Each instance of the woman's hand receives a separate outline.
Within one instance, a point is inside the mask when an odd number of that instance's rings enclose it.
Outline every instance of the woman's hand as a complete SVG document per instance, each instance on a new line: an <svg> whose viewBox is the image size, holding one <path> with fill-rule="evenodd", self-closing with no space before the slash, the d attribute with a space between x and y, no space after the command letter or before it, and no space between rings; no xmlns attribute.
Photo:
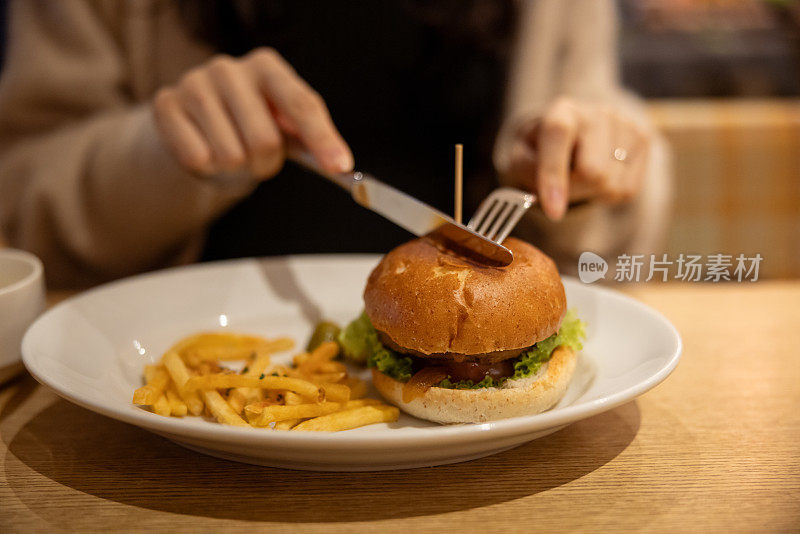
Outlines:
<svg viewBox="0 0 800 534"><path fill-rule="evenodd" d="M567 98L559 98L545 110L541 116L523 121L513 135L501 174L504 182L537 193L539 202L545 214L554 221L562 218L570 202L596 198L609 203L621 203L629 200L639 192L646 169L651 137L637 125L609 107L575 101Z"/></svg>
<svg viewBox="0 0 800 534"><path fill-rule="evenodd" d="M219 56L185 74L176 85L160 89L155 96L153 106L156 122L163 139L179 162L189 170L207 175L228 171L247 171L264 180L279 173L286 156L285 143L287 138L294 138L312 153L320 166L332 172L350 171L354 165L352 153L334 125L323 99L308 85L275 50L260 47L242 58Z"/></svg>

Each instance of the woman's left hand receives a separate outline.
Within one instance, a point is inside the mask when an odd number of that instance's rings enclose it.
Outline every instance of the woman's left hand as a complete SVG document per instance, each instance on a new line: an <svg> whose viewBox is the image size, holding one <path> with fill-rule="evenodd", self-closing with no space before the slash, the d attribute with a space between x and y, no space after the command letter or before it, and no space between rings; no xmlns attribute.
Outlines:
<svg viewBox="0 0 800 534"><path fill-rule="evenodd" d="M501 170L501 181L537 193L542 210L550 219L558 220L563 217L570 202L595 199L614 204L629 201L639 192L646 171L651 135L632 121L610 107L562 97L556 100L538 117L533 117L522 122L512 136L508 149L505 168Z"/></svg>

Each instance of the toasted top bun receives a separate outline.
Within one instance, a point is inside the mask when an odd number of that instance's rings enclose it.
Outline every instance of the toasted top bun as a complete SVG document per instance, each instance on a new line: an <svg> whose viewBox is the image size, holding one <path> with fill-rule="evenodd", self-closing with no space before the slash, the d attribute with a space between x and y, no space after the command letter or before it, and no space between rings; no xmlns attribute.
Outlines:
<svg viewBox="0 0 800 534"><path fill-rule="evenodd" d="M513 263L505 267L484 266L444 250L428 238L419 238L408 242L390 251L370 274L364 293L365 309L374 327L390 338L396 345L427 355L440 353L481 354L525 348L552 335L559 328L566 310L565 292L554 262L534 246L514 238L507 238L503 243L514 255Z"/></svg>
<svg viewBox="0 0 800 534"><path fill-rule="evenodd" d="M576 368L577 356L573 350L565 345L555 349L552 356L535 376L505 382L501 388L455 389L432 387L423 395L407 403L402 401L402 389L404 384L372 368L373 383L383 397L409 414L424 419L441 423L458 423L481 422L539 413L551 408L563 397Z"/></svg>

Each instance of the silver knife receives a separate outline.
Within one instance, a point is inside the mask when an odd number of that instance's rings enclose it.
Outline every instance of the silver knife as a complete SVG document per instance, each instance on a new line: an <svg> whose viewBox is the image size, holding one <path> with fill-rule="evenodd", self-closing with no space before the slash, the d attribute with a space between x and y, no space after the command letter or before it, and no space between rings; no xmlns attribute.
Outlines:
<svg viewBox="0 0 800 534"><path fill-rule="evenodd" d="M344 173L330 173L319 168L311 154L306 151L289 149L289 153L292 160L306 168L328 179L348 191L358 204L379 214L401 227L418 236L428 235L441 241L455 252L462 253L490 266L507 266L513 261L513 255L510 250L486 238L421 201L378 180L369 174L360 172Z"/></svg>

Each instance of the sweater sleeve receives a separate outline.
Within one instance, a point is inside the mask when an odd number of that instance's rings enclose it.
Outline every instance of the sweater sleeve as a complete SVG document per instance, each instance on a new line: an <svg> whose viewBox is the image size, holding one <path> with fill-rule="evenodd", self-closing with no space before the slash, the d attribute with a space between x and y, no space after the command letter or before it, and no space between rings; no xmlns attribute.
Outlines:
<svg viewBox="0 0 800 534"><path fill-rule="evenodd" d="M535 2L523 2L520 32L506 103L506 116L495 146L495 164L501 175L506 165L506 153L513 128L525 117L538 116L546 105L559 95L609 104L648 131L652 139L649 161L641 192L629 203L613 206L597 202L589 202L570 208L564 218L557 222L548 220L539 209L533 208L520 223L516 233L537 245L554 258L563 272L574 274L581 251L592 251L612 262L619 254L645 254L661 252L665 246L671 202L671 168L668 146L650 122L640 101L622 88L619 81L617 39L617 15L612 0L542 0Z"/></svg>
<svg viewBox="0 0 800 534"><path fill-rule="evenodd" d="M0 231L10 245L29 250L43 258L50 287L85 286L124 275L166 265L188 261L198 254L204 229L211 219L254 187L252 183L219 186L184 172L165 149L155 127L149 104L136 104L130 95L128 73L119 45L93 5L85 0L15 0L10 5L10 29L5 68L0 79Z"/></svg>

